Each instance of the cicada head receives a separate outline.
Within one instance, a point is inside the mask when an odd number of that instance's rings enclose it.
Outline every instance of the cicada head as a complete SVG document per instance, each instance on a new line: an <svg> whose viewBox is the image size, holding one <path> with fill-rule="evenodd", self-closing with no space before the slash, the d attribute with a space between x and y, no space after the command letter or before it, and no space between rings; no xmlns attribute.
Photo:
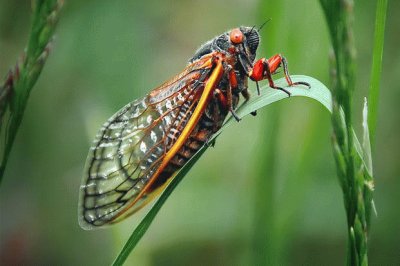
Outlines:
<svg viewBox="0 0 400 266"><path fill-rule="evenodd" d="M254 62L256 54L256 52L260 42L260 36L257 30L253 27L240 27L240 31L242 32L245 37L243 44L247 53L248 56L252 63L253 62Z"/></svg>
<svg viewBox="0 0 400 266"><path fill-rule="evenodd" d="M205 55L216 51L218 52L222 52L229 57L230 57L241 63L244 69L246 69L253 64L256 56L256 52L259 45L260 40L260 36L257 29L254 27L250 27L242 26L238 28L235 28L220 35L202 45L196 52L194 56L189 60L192 62L200 58Z"/></svg>

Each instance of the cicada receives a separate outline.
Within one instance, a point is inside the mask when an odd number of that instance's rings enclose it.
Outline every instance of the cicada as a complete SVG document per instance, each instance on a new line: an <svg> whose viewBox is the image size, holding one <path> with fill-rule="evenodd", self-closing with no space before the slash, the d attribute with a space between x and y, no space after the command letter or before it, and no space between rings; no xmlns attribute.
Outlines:
<svg viewBox="0 0 400 266"><path fill-rule="evenodd" d="M278 54L268 59L264 58L255 61L256 53L260 40L259 29L242 26L223 33L202 45L195 53L182 72L148 93L145 97L133 101L125 106L110 118L101 128L96 136L87 158L82 184L80 188L79 211L79 222L82 228L91 229L115 223L136 212L163 190L176 173L221 127L229 113L239 121L235 112L241 96L247 101L250 96L248 90L248 78L256 82L267 79L271 88L282 90L290 96L290 92L275 85L272 75L282 66L284 76L289 86L300 84L310 86L304 82L292 82L288 72L287 62L283 56Z"/></svg>

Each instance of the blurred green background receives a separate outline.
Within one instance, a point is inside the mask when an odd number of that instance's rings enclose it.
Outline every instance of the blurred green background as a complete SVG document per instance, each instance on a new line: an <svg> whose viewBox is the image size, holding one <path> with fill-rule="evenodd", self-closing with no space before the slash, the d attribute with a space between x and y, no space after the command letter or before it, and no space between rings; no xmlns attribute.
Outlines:
<svg viewBox="0 0 400 266"><path fill-rule="evenodd" d="M202 43L231 28L241 25L261 25L268 17L273 19L261 30L262 44L257 57L268 57L279 52L287 57L291 73L310 75L330 85L328 62L330 47L326 24L318 1L208 1L66 1L60 19L52 52L32 93L0 189L0 236L1 264L95 265L109 265L118 253L145 211L111 228L94 231L83 231L77 224L77 201L82 172L89 146L97 130L106 119L128 102L143 95L183 69L188 59ZM341 265L346 261L346 221L341 190L337 181L331 149L331 130L329 114L315 101L291 98L261 110L255 118L249 117L227 129L217 140L215 148L208 150L176 189L128 260L136 265L220 265L288 264ZM371 265L400 265L400 184L399 91L400 55L399 43L400 1L389 1L383 64L382 83L374 161L376 184L375 202L379 216L373 217L369 256ZM8 1L0 0L0 75L4 76L25 48L30 27L30 1ZM356 130L360 132L363 97L368 95L376 1L356 2L354 27L357 51L357 88L354 99Z"/></svg>

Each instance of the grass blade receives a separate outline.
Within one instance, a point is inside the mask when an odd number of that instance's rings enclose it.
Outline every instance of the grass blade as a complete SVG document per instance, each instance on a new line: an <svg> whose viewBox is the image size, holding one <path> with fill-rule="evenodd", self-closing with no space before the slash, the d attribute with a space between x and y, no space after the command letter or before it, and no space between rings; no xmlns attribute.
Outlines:
<svg viewBox="0 0 400 266"><path fill-rule="evenodd" d="M50 51L52 39L63 3L63 0L37 0L32 2L32 22L29 39L26 52L22 58L17 64L13 70L9 72L3 85L0 83L0 183L1 183L9 156L19 127L21 123L31 90L39 77L44 65Z"/></svg>
<svg viewBox="0 0 400 266"><path fill-rule="evenodd" d="M371 140L371 144L373 145L375 139L375 135L377 120L377 113L379 96L381 75L382 67L382 63L384 40L384 33L386 18L387 0L378 0L377 3L376 15L375 26L375 31L373 51L373 56L372 65L370 86L369 90L368 105L368 119L369 133Z"/></svg>

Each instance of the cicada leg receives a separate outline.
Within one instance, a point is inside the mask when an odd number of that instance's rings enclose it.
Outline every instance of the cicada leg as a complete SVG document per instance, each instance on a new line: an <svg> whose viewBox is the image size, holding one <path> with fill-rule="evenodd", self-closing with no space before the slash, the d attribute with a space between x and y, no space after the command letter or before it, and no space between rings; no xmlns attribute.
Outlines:
<svg viewBox="0 0 400 266"><path fill-rule="evenodd" d="M245 79L244 82L244 89L241 90L241 94L244 98L246 102L250 99L250 94L247 88L247 79ZM257 115L257 111L256 110L249 113L253 116L256 116ZM255 84L257 84L258 93L260 96L258 85L258 83Z"/></svg>
<svg viewBox="0 0 400 266"><path fill-rule="evenodd" d="M233 91L238 89L238 83L236 74L233 68L231 66L228 71L230 71L228 73L229 87L227 91L227 103L229 110L234 118L238 121L240 121L241 120L234 110L233 111L233 106L232 101L233 101L232 97L232 93Z"/></svg>
<svg viewBox="0 0 400 266"><path fill-rule="evenodd" d="M272 88L280 90L284 92L290 96L291 94L289 91L281 87L276 86L271 76L276 73L277 69L282 65L284 73L285 78L289 86L298 85L304 85L310 88L310 84L306 82L292 82L289 74L287 60L282 55L278 54L268 59L264 58L259 59L254 65L252 69L249 74L249 76L252 80L257 82L268 78L269 86Z"/></svg>
<svg viewBox="0 0 400 266"><path fill-rule="evenodd" d="M215 95L222 106L230 112L237 122L241 120L239 116L236 113L233 108L233 99L232 92L238 88L238 84L236 74L234 70L231 66L230 67L229 65L225 67L228 75L229 86L226 92L226 95L219 89L218 88L214 90L215 94Z"/></svg>

